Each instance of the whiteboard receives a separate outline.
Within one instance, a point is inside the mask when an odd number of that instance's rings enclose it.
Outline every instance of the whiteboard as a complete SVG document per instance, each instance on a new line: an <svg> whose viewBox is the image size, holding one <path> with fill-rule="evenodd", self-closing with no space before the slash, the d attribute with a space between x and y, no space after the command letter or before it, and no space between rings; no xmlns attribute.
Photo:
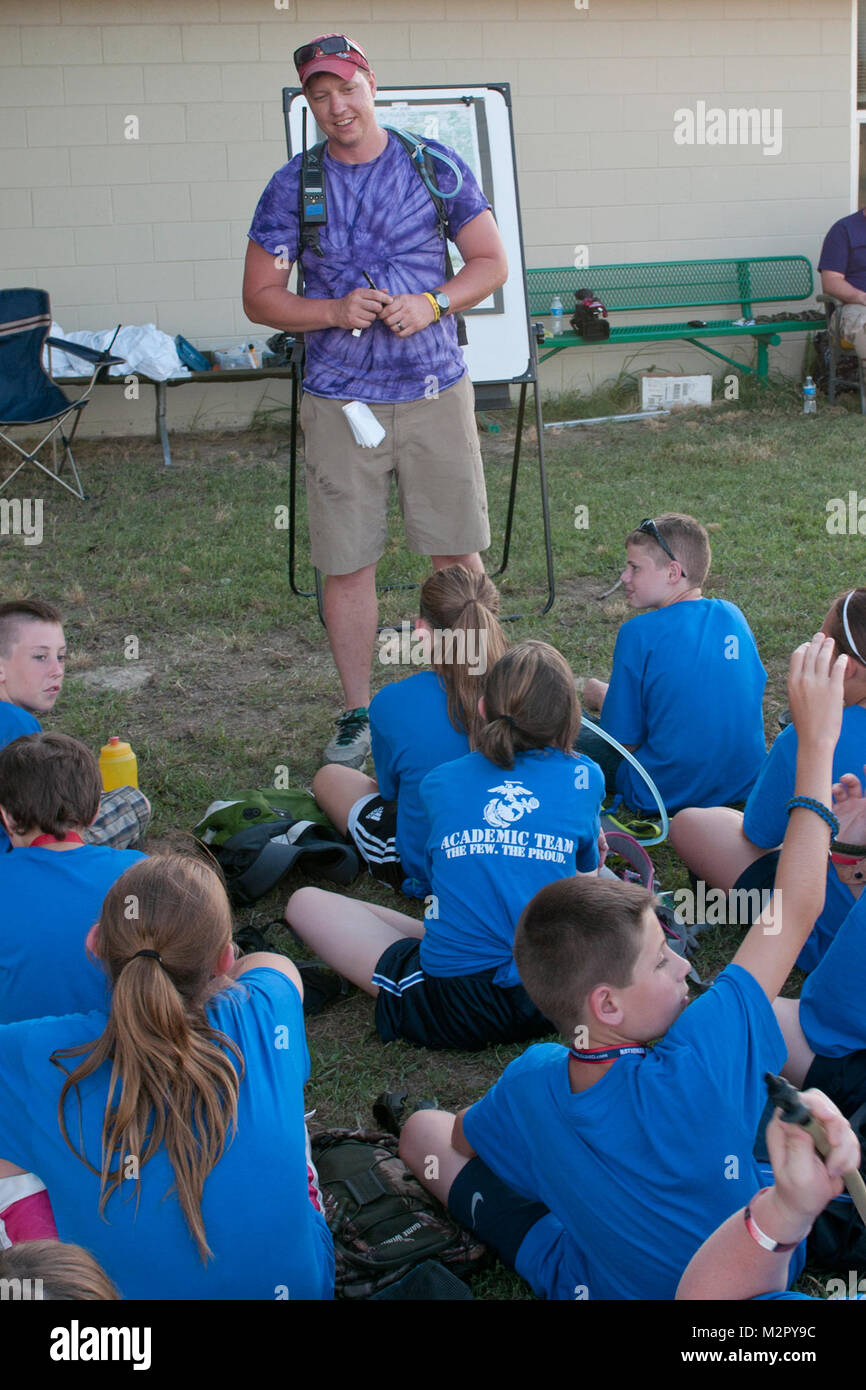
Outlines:
<svg viewBox="0 0 866 1390"><path fill-rule="evenodd" d="M529 314L517 182L509 83L489 85L377 88L375 102L379 123L407 130L423 139L425 135L455 148L472 170L492 207L507 252L509 275L502 288L465 314L468 341L463 350L471 380L477 384L536 380L529 335ZM300 88L283 88L283 103L289 159L303 149L305 129L308 148L323 138ZM455 246L449 246L456 273L461 263Z"/></svg>

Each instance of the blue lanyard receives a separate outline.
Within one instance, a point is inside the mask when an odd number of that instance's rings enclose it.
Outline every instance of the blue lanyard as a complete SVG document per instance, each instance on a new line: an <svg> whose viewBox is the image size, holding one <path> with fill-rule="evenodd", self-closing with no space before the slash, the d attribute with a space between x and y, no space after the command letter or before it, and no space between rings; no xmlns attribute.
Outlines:
<svg viewBox="0 0 866 1390"><path fill-rule="evenodd" d="M639 1045L622 1045L624 1046L593 1049L584 1051L573 1048L569 1050L569 1055L579 1061L591 1063L601 1063L616 1059L620 1057L630 1055L645 1056L647 1048Z"/></svg>

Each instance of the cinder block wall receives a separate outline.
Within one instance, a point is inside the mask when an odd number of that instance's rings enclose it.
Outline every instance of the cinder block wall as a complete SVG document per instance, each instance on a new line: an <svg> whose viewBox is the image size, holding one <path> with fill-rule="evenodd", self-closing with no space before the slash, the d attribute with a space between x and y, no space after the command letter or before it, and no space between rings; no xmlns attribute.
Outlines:
<svg viewBox="0 0 866 1390"><path fill-rule="evenodd" d="M336 0L332 7L310 0L204 0L1 0L0 22L0 286L35 284L50 290L56 318L67 330L149 322L209 347L254 333L240 306L240 283L248 222L265 181L286 157L279 93L295 80L291 51L322 28L343 29L366 46L382 85L508 80L512 88L527 264L571 264L576 244L588 245L592 262L794 252L816 257L828 224L850 210L852 0L593 0L581 11L569 0ZM673 113L700 100L709 106L781 108L784 140L778 156L764 156L760 147L676 145ZM169 396L173 426L243 424L263 396L263 386L185 389ZM608 350L562 356L542 370L544 388L587 387L616 375L625 358ZM150 391L137 403L105 388L86 412L91 432L150 430ZM704 356L680 345L648 348L630 362L707 370ZM798 371L803 344L788 344L773 359ZM272 402L286 396L274 385L266 391Z"/></svg>

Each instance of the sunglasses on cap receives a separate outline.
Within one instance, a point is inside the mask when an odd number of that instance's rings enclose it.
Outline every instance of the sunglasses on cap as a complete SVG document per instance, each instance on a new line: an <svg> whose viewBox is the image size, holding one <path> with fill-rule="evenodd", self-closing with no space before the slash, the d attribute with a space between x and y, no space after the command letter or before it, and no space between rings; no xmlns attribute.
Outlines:
<svg viewBox="0 0 866 1390"><path fill-rule="evenodd" d="M636 529L640 532L650 535L668 556L672 560L676 563L680 563L659 531L654 520L650 518L644 518Z"/></svg>
<svg viewBox="0 0 866 1390"><path fill-rule="evenodd" d="M293 56L294 66L299 70L318 56L341 56L348 57L352 54L357 54L365 68L369 66L367 60L361 49L345 36L335 35L318 40L304 45L295 50Z"/></svg>

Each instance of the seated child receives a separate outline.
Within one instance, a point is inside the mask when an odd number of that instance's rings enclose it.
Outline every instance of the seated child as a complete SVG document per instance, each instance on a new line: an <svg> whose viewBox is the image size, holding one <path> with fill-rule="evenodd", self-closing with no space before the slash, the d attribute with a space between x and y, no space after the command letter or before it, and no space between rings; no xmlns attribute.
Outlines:
<svg viewBox="0 0 866 1390"><path fill-rule="evenodd" d="M686 806L714 806L746 799L765 755L762 699L766 676L750 629L741 611L727 600L703 598L702 589L712 557L706 529L690 516L672 513L644 521L626 537L626 565L621 578L631 607L653 610L625 623L618 631L609 686L592 678L585 683L584 703L600 706L600 726L633 752L653 780L670 812ZM615 789L635 811L652 811L647 788L635 769L623 758L617 767ZM596 757L592 736L584 734L578 746Z"/></svg>
<svg viewBox="0 0 866 1390"><path fill-rule="evenodd" d="M827 1204L843 1191L843 1175L860 1167L860 1144L840 1110L819 1090L811 1089L801 1097L808 1110L823 1123L831 1149L823 1160L815 1149L811 1136L800 1126L782 1122L777 1111L767 1128L767 1141L775 1182L756 1194L745 1209L736 1212L708 1238L692 1258L681 1279L676 1296L678 1300L757 1299L802 1300L810 1296L789 1290L791 1251L800 1245Z"/></svg>
<svg viewBox="0 0 866 1390"><path fill-rule="evenodd" d="M11 839L11 852L0 854L0 1025L28 1018L106 1008L107 995L104 971L86 954L85 937L99 915L107 889L133 864L145 857L140 852L84 843L83 834L98 812L101 784L97 760L84 745L66 735L40 732L20 737L0 751L0 821Z"/></svg>
<svg viewBox="0 0 866 1390"><path fill-rule="evenodd" d="M675 817L671 825L671 843L695 876L713 887L744 892L772 890L778 862L778 849L786 829L786 803L793 792L798 733L790 723L777 737L765 759L743 813L721 806L710 809L688 808ZM860 775L866 761L866 589L862 588L836 597L820 630L834 640L838 651L847 655L842 725L833 760L833 780L838 781L846 772ZM826 868L826 896L813 930L796 964L806 971L814 969L862 889L862 881L847 879L830 860Z"/></svg>
<svg viewBox="0 0 866 1390"><path fill-rule="evenodd" d="M796 793L801 802L792 809L777 880L785 909L774 916L775 898L712 987L689 1006L685 981L690 965L668 948L649 893L641 886L580 877L551 883L528 904L515 935L515 958L528 993L542 1012L553 1019L569 1047L543 1043L529 1048L478 1103L456 1117L427 1109L411 1116L402 1132L400 1153L419 1178L541 1295L558 1298L672 1299L687 1262L702 1241L762 1185L752 1151L765 1100L764 1074L783 1065L786 1049L771 1006L811 925L823 889L822 870L830 837L831 755L841 721L844 656L833 665L833 642L820 638L792 654L789 683L790 703L799 734ZM843 803L838 813L847 837L866 816ZM431 1178L430 1156L438 1157L438 1178ZM795 1276L803 1265L801 1253L791 1261Z"/></svg>
<svg viewBox="0 0 866 1390"><path fill-rule="evenodd" d="M52 711L63 683L66 646L59 613L50 605L34 599L0 603L0 748L21 735L40 731L41 726L36 716ZM150 820L151 810L148 800L137 788L123 787L102 794L96 820L85 831L85 839L90 843L107 844L123 850L140 840ZM0 826L0 854L9 848L5 832Z"/></svg>
<svg viewBox="0 0 866 1390"><path fill-rule="evenodd" d="M866 976L866 895L861 895L837 930L821 960L803 984L800 999L779 998L773 1006L788 1047L788 1059L783 1073L795 1086L823 1089L849 1117L866 1101L866 1001L862 987ZM833 789L835 802L840 805L845 799L864 804L860 780L850 773ZM855 859L856 848L852 854L837 856L854 862L838 866L838 872L866 876L866 846Z"/></svg>
<svg viewBox="0 0 866 1390"><path fill-rule="evenodd" d="M543 883L597 869L602 775L594 763L571 752L580 717L572 673L563 657L544 642L526 641L511 647L488 674L477 751L433 770L423 781L420 794L430 823L427 850L433 892L424 923L404 914L309 887L292 894L285 917L302 939L335 969L376 998L376 1027L383 1042L399 1037L427 1047L479 1048L490 1042L519 1041L551 1032L551 1024L526 996L512 954L513 931L524 904Z"/></svg>
<svg viewBox="0 0 866 1390"><path fill-rule="evenodd" d="M223 884L209 864L171 854L135 863L110 889L87 943L101 959L112 987L109 1011L32 1020L0 1027L0 1181L32 1171L46 1184L60 1239L89 1249L125 1299L325 1299L333 1297L333 1244L322 1212L315 1171L307 1158L303 1087L309 1073L300 978L293 964L280 954L255 953L234 961L231 912Z"/></svg>
<svg viewBox="0 0 866 1390"><path fill-rule="evenodd" d="M438 570L422 584L420 610L413 639L432 668L384 686L373 699L369 712L375 778L334 762L320 768L312 783L315 797L337 828L350 835L373 876L415 897L423 897L431 890L426 876L425 851L428 827L420 796L420 782L431 769L467 754L482 725L477 708L487 674L508 646L496 616L500 604L497 590L487 575L456 564Z"/></svg>

